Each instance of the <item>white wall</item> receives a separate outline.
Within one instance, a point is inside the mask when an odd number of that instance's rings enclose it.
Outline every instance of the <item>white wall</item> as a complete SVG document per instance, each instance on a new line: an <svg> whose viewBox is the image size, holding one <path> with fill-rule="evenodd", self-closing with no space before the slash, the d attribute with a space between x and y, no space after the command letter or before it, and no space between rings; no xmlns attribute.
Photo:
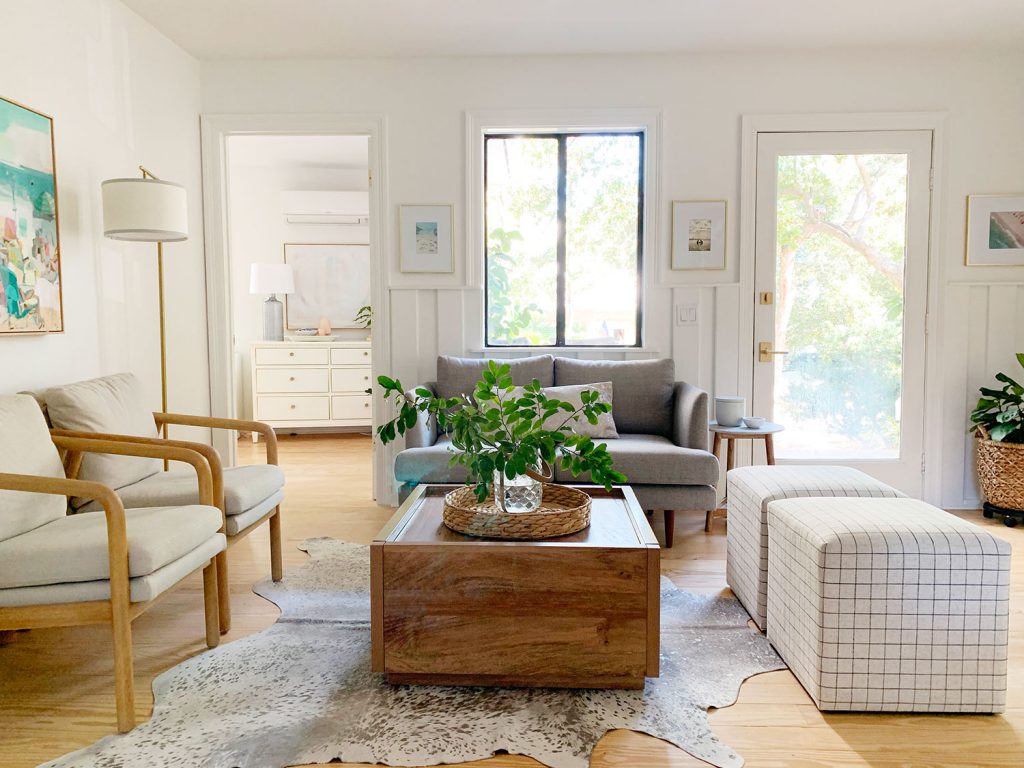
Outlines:
<svg viewBox="0 0 1024 768"><path fill-rule="evenodd" d="M287 224L282 214L281 195L282 191L366 190L368 186L367 167L359 169L296 164L276 165L241 165L230 162L231 142L244 141L247 137L229 137L228 197L229 249L234 347L239 358L240 418L252 418L252 399L250 375L251 344L262 339L264 295L249 294L249 270L252 263L281 263L283 259L283 244L297 242L359 244L368 243L369 231L366 226ZM368 334L364 330L338 329L334 334L345 340L364 340ZM295 141L302 142L302 137L294 137Z"/></svg>
<svg viewBox="0 0 1024 768"><path fill-rule="evenodd" d="M1004 295L1003 284L1024 280L1023 269L963 267L964 197L969 193L1024 191L1024 53L969 53L945 50L872 50L813 54L578 57L232 62L204 62L202 108L205 113L352 112L386 113L389 121L389 225L395 232L398 203L452 201L456 206L456 232L463 233L465 211L463 123L465 110L502 109L653 107L662 109L660 248L647 259L668 260L668 205L672 199L726 199L729 204L729 269L723 274L665 275L666 282L647 286L647 345L653 354L674 356L678 374L714 392L739 390L736 360L750 350L738 350L738 307L741 300L737 284L740 116L749 113L948 111L942 204L933 214L941 218L941 236L935 252L943 287L931 311L940 314L940 332L929 351L943 361L943 444L929 455L929 467L943 466L941 503L955 507L976 500L975 491L965 479L964 429L968 359L985 367L969 372L973 378L1010 363L989 348L998 334L962 333L980 322L981 303L959 301L960 282L977 281L984 291L999 290L999 314L1021 319L1020 291ZM425 278L398 274L395 244L390 255L392 371L408 381L432 377L436 353L463 353L478 347L482 297L478 286L465 286L463 264L453 276ZM697 327L675 328L671 321L673 303L698 303L700 322ZM465 242L457 242L457 260L465 257Z"/></svg>
<svg viewBox="0 0 1024 768"><path fill-rule="evenodd" d="M0 337L0 393L67 382L120 371L133 371L145 382L154 411L160 406L156 258L154 244L125 244L103 238L100 183L105 178L137 175L141 163L160 176L184 184L189 192L190 240L165 246L171 410L207 414L209 406L198 127L199 97L199 64L116 0L36 0L3 3L4 59L0 94L53 116L58 188L65 333L28 337Z"/></svg>

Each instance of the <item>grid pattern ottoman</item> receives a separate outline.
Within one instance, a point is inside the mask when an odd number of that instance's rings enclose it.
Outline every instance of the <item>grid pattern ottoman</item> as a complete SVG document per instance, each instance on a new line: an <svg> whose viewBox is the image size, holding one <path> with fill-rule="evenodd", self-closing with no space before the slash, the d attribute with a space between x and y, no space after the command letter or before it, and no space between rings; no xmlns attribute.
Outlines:
<svg viewBox="0 0 1024 768"><path fill-rule="evenodd" d="M767 526L767 505L774 500L801 497L902 497L900 492L855 469L839 466L753 466L730 470L728 479L727 583L760 629L765 630L767 614L768 531Z"/></svg>
<svg viewBox="0 0 1024 768"><path fill-rule="evenodd" d="M1006 702L1010 545L984 529L915 499L821 498L782 500L769 504L769 545L768 638L821 710L932 712L1003 712Z"/></svg>

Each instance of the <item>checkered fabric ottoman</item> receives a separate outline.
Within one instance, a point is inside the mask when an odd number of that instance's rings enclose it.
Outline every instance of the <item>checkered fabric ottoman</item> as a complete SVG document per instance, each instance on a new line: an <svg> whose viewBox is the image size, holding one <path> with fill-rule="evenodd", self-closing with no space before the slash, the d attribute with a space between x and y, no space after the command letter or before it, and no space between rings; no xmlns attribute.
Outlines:
<svg viewBox="0 0 1024 768"><path fill-rule="evenodd" d="M1006 698L1010 557L1010 544L979 527L915 499L818 498L775 501L769 504L768 637L820 710L990 713L1004 711Z"/></svg>
<svg viewBox="0 0 1024 768"><path fill-rule="evenodd" d="M900 492L858 470L839 466L754 466L731 470L728 477L727 583L761 630L766 627L768 550L767 509L770 502L781 499L801 497L902 497Z"/></svg>

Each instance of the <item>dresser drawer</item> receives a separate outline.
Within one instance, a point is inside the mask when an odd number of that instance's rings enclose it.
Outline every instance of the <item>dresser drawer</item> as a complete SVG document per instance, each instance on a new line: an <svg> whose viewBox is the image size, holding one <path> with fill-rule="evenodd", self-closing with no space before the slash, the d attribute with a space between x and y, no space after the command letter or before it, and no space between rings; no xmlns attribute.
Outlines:
<svg viewBox="0 0 1024 768"><path fill-rule="evenodd" d="M270 393L328 393L328 368L267 368L257 370L256 384L257 388L257 394Z"/></svg>
<svg viewBox="0 0 1024 768"><path fill-rule="evenodd" d="M335 348L331 350L331 365L361 365L366 366L370 365L370 349L359 349Z"/></svg>
<svg viewBox="0 0 1024 768"><path fill-rule="evenodd" d="M358 368L336 368L331 370L331 390L336 393L353 392L364 394L366 389L371 386L371 370L368 366Z"/></svg>
<svg viewBox="0 0 1024 768"><path fill-rule="evenodd" d="M272 365L328 365L330 358L330 350L326 348L319 348L312 346L301 347L257 348L255 352L255 362L257 366Z"/></svg>
<svg viewBox="0 0 1024 768"><path fill-rule="evenodd" d="M332 418L336 420L349 419L363 419L368 423L372 421L372 413L371 400L370 396L348 395L336 396L332 396Z"/></svg>
<svg viewBox="0 0 1024 768"><path fill-rule="evenodd" d="M286 396L257 396L256 418L260 420L275 421L321 421L330 419L330 399L326 396L317 396L313 397L305 396L290 397Z"/></svg>

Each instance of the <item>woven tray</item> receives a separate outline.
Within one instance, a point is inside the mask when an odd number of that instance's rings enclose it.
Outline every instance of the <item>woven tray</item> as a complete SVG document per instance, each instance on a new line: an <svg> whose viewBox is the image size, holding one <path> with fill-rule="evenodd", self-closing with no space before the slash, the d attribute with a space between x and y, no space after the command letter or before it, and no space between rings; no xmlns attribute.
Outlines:
<svg viewBox="0 0 1024 768"><path fill-rule="evenodd" d="M1024 510L1024 444L1005 443L991 440L984 428L979 428L976 440L977 473L984 497L991 505L1015 510Z"/></svg>
<svg viewBox="0 0 1024 768"><path fill-rule="evenodd" d="M446 526L461 533L473 536L506 539L536 540L573 534L590 525L591 497L578 489L552 484L544 484L541 506L533 512L510 513L501 511L494 502L493 496L488 496L484 502L478 502L471 487L465 486L450 492L445 497L443 520Z"/></svg>

